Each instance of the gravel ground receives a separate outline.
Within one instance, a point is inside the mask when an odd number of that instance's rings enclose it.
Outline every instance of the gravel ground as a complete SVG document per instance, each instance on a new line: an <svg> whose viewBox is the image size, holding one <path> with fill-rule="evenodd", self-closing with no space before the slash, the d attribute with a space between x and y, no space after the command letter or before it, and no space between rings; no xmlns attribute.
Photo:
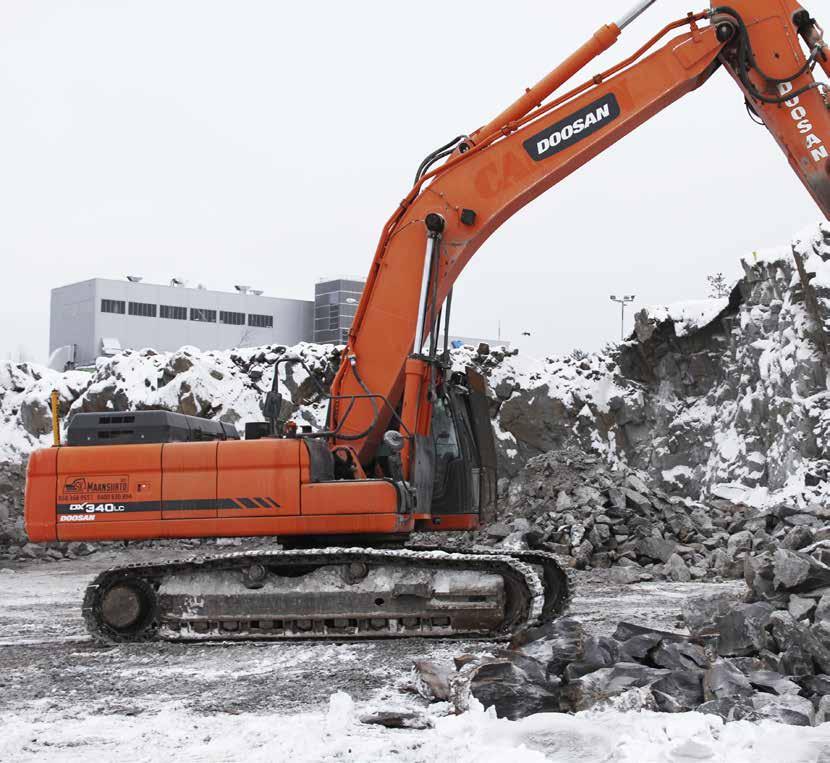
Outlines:
<svg viewBox="0 0 830 763"><path fill-rule="evenodd" d="M114 564L148 560L154 557L152 550L100 553L85 559L50 563L0 563L0 712L46 706L71 718L74 712L137 715L169 701L181 702L190 712L206 714L274 712L285 714L313 711L326 706L332 693L343 690L357 702L404 698L413 658L450 658L459 654L486 652L494 645L480 642L407 640L352 644L314 643L244 644L142 644L103 648L89 639L79 612L84 585L99 571ZM679 599L706 589L735 588L737 584L714 585L665 583L624 586L610 585L603 570L576 575L577 593L571 610L593 633L610 634L621 619L662 628L678 628Z"/></svg>

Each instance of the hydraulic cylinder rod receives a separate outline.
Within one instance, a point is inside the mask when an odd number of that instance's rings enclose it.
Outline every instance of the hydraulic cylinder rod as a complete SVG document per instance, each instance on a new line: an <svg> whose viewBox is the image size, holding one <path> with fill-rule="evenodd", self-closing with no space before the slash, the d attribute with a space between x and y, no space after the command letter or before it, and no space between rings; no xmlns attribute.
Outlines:
<svg viewBox="0 0 830 763"><path fill-rule="evenodd" d="M561 86L593 60L610 48L617 42L622 31L658 0L642 0L638 4L622 17L618 22L603 26L589 40L533 87L527 89L521 97L484 127L477 131L473 139L486 137L528 114L533 109L541 104Z"/></svg>
<svg viewBox="0 0 830 763"><path fill-rule="evenodd" d="M658 1L656 0L643 0L639 3L627 13L618 21L616 23L620 30L624 29L628 26L654 4Z"/></svg>

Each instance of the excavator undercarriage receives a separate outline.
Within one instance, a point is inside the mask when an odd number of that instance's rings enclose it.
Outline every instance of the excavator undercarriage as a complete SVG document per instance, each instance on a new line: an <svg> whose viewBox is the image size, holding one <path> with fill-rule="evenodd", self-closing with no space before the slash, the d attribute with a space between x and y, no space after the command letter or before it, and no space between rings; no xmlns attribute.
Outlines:
<svg viewBox="0 0 830 763"><path fill-rule="evenodd" d="M82 610L90 632L100 640L112 643L157 640L173 641L422 638L461 638L507 639L518 630L555 618L567 607L570 591L567 575L551 554L529 551L512 553L479 551L455 553L432 549L389 550L352 548L328 548L316 550L255 551L181 561L120 567L102 573L87 587Z"/></svg>

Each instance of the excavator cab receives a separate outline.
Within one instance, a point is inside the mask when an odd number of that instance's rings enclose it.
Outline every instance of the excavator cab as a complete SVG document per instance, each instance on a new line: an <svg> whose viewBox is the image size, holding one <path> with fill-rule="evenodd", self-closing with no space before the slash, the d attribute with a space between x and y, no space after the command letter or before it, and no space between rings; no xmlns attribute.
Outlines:
<svg viewBox="0 0 830 763"><path fill-rule="evenodd" d="M432 422L432 438L435 450L434 475L430 524L440 525L450 517L476 516L481 523L489 521L495 514L497 496L496 485L497 477L496 450L484 377L470 367L464 374L455 373L433 403Z"/></svg>

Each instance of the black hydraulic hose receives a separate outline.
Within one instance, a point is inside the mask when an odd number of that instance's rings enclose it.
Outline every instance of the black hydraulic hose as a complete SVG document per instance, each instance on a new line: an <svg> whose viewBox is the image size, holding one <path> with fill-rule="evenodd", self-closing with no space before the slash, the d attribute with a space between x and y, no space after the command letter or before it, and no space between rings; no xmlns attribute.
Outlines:
<svg viewBox="0 0 830 763"><path fill-rule="evenodd" d="M453 289L451 288L448 293L445 308L446 311L445 318L443 349L445 356L449 353L449 333L453 294Z"/></svg>
<svg viewBox="0 0 830 763"><path fill-rule="evenodd" d="M451 154L458 143L463 140L464 136L458 136L443 146L433 151L422 161L416 173L415 182L416 184L430 167L437 161Z"/></svg>
<svg viewBox="0 0 830 763"><path fill-rule="evenodd" d="M772 97L762 94L752 82L749 76L749 69L755 69L769 84L778 85L794 81L809 71L815 64L820 51L818 45L814 48L804 65L791 76L784 78L777 78L769 77L759 66L755 57L747 27L741 15L734 9L728 6L721 6L712 10L714 15L721 14L731 16L735 21L738 27L738 74L741 81L753 98L767 104L779 105L811 90L821 87L821 83L815 82L782 96Z"/></svg>
<svg viewBox="0 0 830 763"><path fill-rule="evenodd" d="M371 423L364 431L357 434L349 435L340 434L336 430L326 433L319 433L323 436L335 436L339 439L345 441L356 441L364 438L374 429L380 418L380 410L378 405L367 386L364 382L357 368L357 362L352 362L350 366L355 378L367 397L373 410L373 418ZM353 399L341 421L341 425L346 420L354 405L356 398Z"/></svg>

